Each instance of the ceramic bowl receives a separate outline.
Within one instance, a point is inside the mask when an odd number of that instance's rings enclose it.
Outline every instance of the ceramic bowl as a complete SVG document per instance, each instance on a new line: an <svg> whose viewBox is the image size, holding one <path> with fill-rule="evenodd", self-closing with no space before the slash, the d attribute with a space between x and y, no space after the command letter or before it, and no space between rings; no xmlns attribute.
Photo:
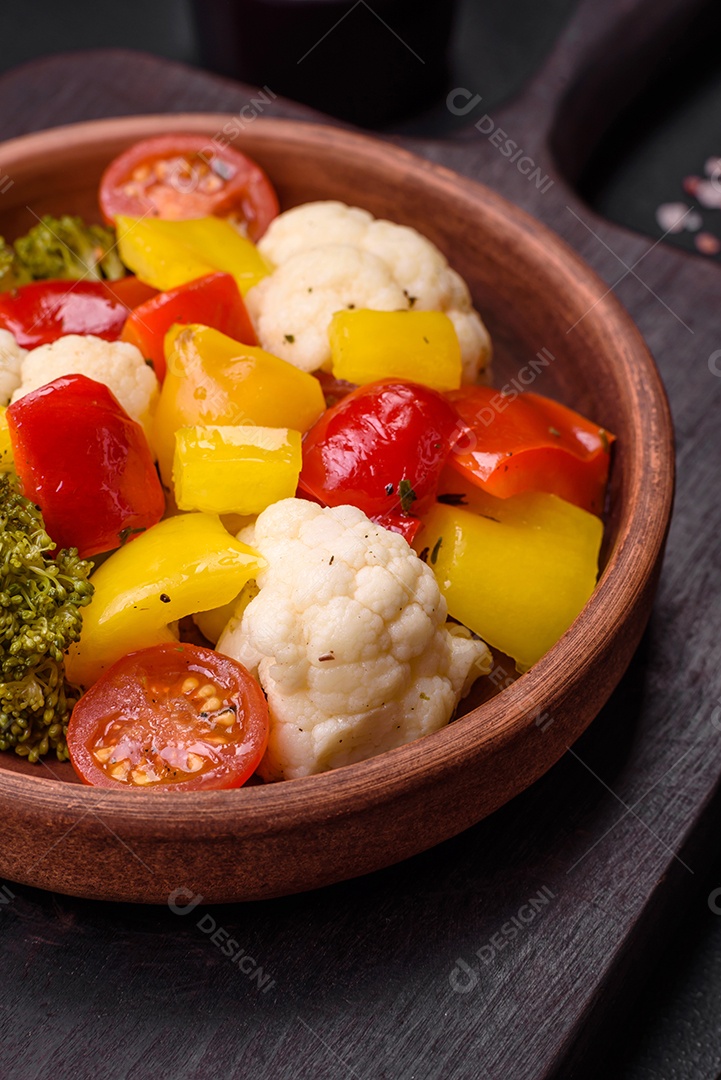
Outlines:
<svg viewBox="0 0 721 1080"><path fill-rule="evenodd" d="M364 762L309 778L236 790L178 795L87 788L77 783L68 764L30 765L10 753L0 754L0 808L6 840L0 852L0 875L14 881L86 897L164 904L170 896L202 894L205 903L259 899L310 889L385 867L457 834L507 802L550 768L597 714L626 669L649 617L671 511L673 484L672 428L664 392L652 359L630 318L588 266L549 230L490 190L382 141L325 126L258 118L233 143L261 163L275 183L284 208L312 199L338 199L418 229L439 246L466 281L495 341L495 384L511 383L553 396L587 414L617 435L600 579L593 596L566 634L530 671L487 701L488 683L460 705L460 715L444 730ZM10 238L27 230L41 213L73 212L97 220L97 182L106 163L136 139L168 131L222 132L229 115L192 114L124 118L73 125L7 142L0 149L0 172L14 181L0 201L0 233ZM502 667L494 677L500 687L511 674Z"/></svg>

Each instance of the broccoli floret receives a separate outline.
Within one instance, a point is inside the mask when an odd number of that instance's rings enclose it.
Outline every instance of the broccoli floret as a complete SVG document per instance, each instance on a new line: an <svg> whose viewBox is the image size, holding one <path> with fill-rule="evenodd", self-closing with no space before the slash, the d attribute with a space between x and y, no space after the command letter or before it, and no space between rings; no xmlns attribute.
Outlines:
<svg viewBox="0 0 721 1080"><path fill-rule="evenodd" d="M126 275L126 271L116 250L116 238L113 229L98 225L86 225L81 218L68 215L57 218L46 215L26 235L17 239L12 247L0 236L0 291L7 291L35 280L66 279L116 280Z"/></svg>
<svg viewBox="0 0 721 1080"><path fill-rule="evenodd" d="M81 279L100 280L104 277L113 280L124 276L125 270L115 249L115 235L113 230L99 225L86 225L81 218L65 215L57 219L46 214L26 235L16 240L14 246L17 258L33 279Z"/></svg>
<svg viewBox="0 0 721 1080"><path fill-rule="evenodd" d="M0 750L13 749L33 762L52 749L60 760L68 758L66 741L67 721L79 693L67 684L64 677L64 653L71 643L79 639L82 621L80 608L89 604L94 586L87 580L93 564L78 558L77 549L64 549L52 556L56 546L47 533L39 509L18 492L15 482L8 473L0 476Z"/></svg>
<svg viewBox="0 0 721 1080"><path fill-rule="evenodd" d="M13 248L0 236L0 291L6 291L24 285L32 280L30 273L20 262Z"/></svg>

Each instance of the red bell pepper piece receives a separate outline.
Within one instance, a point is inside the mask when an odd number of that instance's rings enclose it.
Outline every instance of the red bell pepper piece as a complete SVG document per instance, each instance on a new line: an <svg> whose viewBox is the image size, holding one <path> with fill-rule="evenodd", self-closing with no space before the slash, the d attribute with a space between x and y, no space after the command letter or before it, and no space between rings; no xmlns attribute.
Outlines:
<svg viewBox="0 0 721 1080"><path fill-rule="evenodd" d="M157 289L141 281L135 275L129 274L124 277L110 282L103 282L107 290L124 304L126 308L130 311L159 294Z"/></svg>
<svg viewBox="0 0 721 1080"><path fill-rule="evenodd" d="M110 341L118 340L132 306L147 298L152 291L132 276L113 282L52 280L33 282L11 291L0 293L0 327L9 330L23 348L31 349L52 342L66 334L92 334Z"/></svg>
<svg viewBox="0 0 721 1080"><path fill-rule="evenodd" d="M159 521L165 510L165 498L142 426L130 418L106 386L79 374L59 378L9 405L6 413L15 466L24 494L41 508L48 532L59 547L76 547L83 558L116 548Z"/></svg>
<svg viewBox="0 0 721 1080"><path fill-rule="evenodd" d="M121 336L123 340L135 344L146 358L151 360L158 379L162 382L167 368L163 345L166 332L174 323L198 323L217 330L236 341L253 346L257 344L255 333L233 275L222 272L216 272L161 293L134 310L128 318Z"/></svg>
<svg viewBox="0 0 721 1080"><path fill-rule="evenodd" d="M528 490L554 494L598 516L603 511L610 461L610 446L615 436L564 405L531 392L506 396L490 387L468 385L447 395L467 428L457 439L447 463L468 480L492 495L503 498Z"/></svg>
<svg viewBox="0 0 721 1080"><path fill-rule="evenodd" d="M382 527L390 531L395 532L404 537L409 544L412 544L415 537L419 530L422 523L419 518L409 517L405 517L400 514L389 513L376 515L370 519Z"/></svg>
<svg viewBox="0 0 721 1080"><path fill-rule="evenodd" d="M306 435L303 444L303 464L298 487L324 505L335 506L349 503L358 507L372 520L403 535L410 543L418 527L418 520L433 504L440 474L451 448L458 421L453 409L441 394L428 387L401 380L384 380L363 386L349 393L324 413Z"/></svg>

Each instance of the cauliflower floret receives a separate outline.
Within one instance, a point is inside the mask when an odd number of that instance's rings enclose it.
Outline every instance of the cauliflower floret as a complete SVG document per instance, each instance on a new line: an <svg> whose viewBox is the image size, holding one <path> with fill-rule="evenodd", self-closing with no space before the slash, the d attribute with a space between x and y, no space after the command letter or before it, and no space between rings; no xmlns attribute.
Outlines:
<svg viewBox="0 0 721 1080"><path fill-rule="evenodd" d="M147 364L136 346L121 341L110 342L93 335L66 335L52 343L38 347L28 353L23 360L21 370L21 384L12 397L14 401L63 375L80 374L107 385L129 415L142 424L148 434L158 395L158 380L152 368Z"/></svg>
<svg viewBox="0 0 721 1080"><path fill-rule="evenodd" d="M282 265L295 255L312 248L333 244L348 244L360 247L365 230L374 220L370 213L360 208L350 207L339 201L318 201L300 205L282 213L273 220L258 244L263 255L275 266Z"/></svg>
<svg viewBox="0 0 721 1080"><path fill-rule="evenodd" d="M374 524L356 507L322 508L305 500L287 499L268 507L239 537L254 546L268 563L256 579L260 591L237 619L231 619L217 645L218 651L237 659L259 678L268 698L271 719L270 742L259 771L267 781L309 775L368 758L443 727L449 720L459 700L479 674L490 671L490 654L484 643L469 636L460 636L446 628L446 605L431 569L417 557L403 538Z"/></svg>
<svg viewBox="0 0 721 1080"><path fill-rule="evenodd" d="M21 382L21 364L28 351L19 346L13 334L6 330L0 328L0 406L4 407L8 405L14 392L19 386Z"/></svg>
<svg viewBox="0 0 721 1080"><path fill-rule="evenodd" d="M417 310L445 310L450 307L457 287L456 279L462 281L458 275L451 271L446 259L434 245L414 229L384 220L374 220L367 228L361 244L362 248L382 259L389 266L394 278L403 289L409 303ZM470 307L470 293L465 289L465 304Z"/></svg>
<svg viewBox="0 0 721 1080"><path fill-rule="evenodd" d="M328 329L333 314L342 308L372 307L376 310L392 311L408 306L403 291L395 282L386 264L375 256L350 245L329 244L297 253L248 293L246 300L263 348L306 372L312 372L330 361Z"/></svg>
<svg viewBox="0 0 721 1080"><path fill-rule="evenodd" d="M462 383L482 382L487 383L490 377L490 360L492 352L491 340L488 332L478 313L473 308L466 311L451 308L445 311L453 324L460 344L462 364ZM473 358L478 356L486 358L483 362L486 366L478 369Z"/></svg>
<svg viewBox="0 0 721 1080"><path fill-rule="evenodd" d="M350 301L346 265L338 263L336 280L333 263L323 277L323 307L314 308L315 322L312 338L304 339L302 348L294 348L300 336L299 328L288 328L286 310L294 317L298 312L295 301L321 285L314 277L314 267L322 264L297 261L315 250L328 253L329 245L349 246L382 262L401 297L393 308L442 311L450 316L458 335L461 349L464 382L473 382L490 369L491 343L487 330L472 305L468 288L435 245L412 228L372 217L367 211L338 202L315 202L294 208L276 217L259 243L260 250L278 269L248 294L247 300L262 346L309 372L326 365L331 357L326 334L332 313L352 304L378 310L387 310L387 288L373 294L372 279ZM294 271L284 273L292 264Z"/></svg>

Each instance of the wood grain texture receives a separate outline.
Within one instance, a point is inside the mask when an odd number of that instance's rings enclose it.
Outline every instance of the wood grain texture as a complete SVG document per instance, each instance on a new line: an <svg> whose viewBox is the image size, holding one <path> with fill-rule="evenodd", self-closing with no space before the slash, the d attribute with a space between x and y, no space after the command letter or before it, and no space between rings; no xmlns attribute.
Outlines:
<svg viewBox="0 0 721 1080"><path fill-rule="evenodd" d="M167 910L77 901L15 886L0 915L5 964L2 1070L7 1077L163 1076L374 1077L535 1077L604 1075L604 1059L617 1017L679 919L693 917L694 889L717 845L718 779L721 761L715 712L721 691L718 663L721 511L716 493L721 385L712 356L717 352L718 269L600 221L576 199L554 167L546 142L557 104L588 68L610 56L597 19L630 18L651 37L659 25L646 5L587 3L522 101L493 118L555 182L544 195L474 127L483 105L470 116L468 134L455 142L413 144L423 155L491 185L553 226L598 271L630 310L659 363L674 414L679 448L676 510L652 623L624 681L589 730L542 780L492 817L436 849L383 872L312 894L251 905L207 909L202 902L184 918ZM0 80L2 137L77 119L130 112L239 109L252 93L175 65L107 53L94 59L52 59ZM265 994L210 939L208 916L251 954L275 980ZM611 68L592 106L602 114L636 72ZM544 888L554 895L513 938L501 932ZM478 979L464 994L448 981L459 957ZM294 115L294 107L277 102L273 114ZM121 1057L106 1053L108 1030Z"/></svg>

